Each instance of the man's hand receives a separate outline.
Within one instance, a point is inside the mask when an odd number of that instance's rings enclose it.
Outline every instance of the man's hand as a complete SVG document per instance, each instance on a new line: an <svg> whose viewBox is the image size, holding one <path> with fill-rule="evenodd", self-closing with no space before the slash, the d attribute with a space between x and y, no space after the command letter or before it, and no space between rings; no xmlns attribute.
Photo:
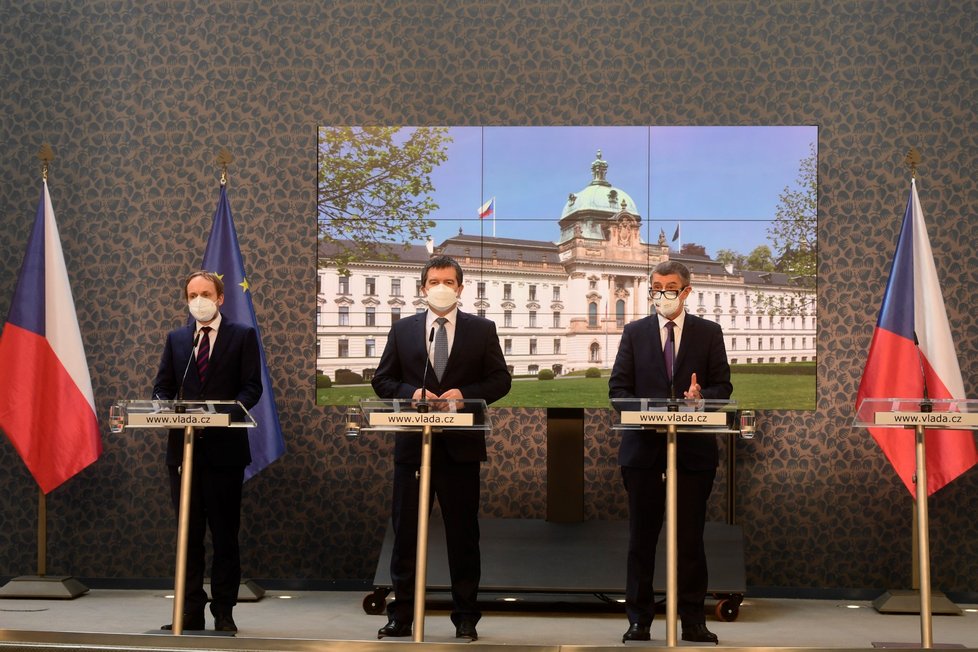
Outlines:
<svg viewBox="0 0 978 652"><path fill-rule="evenodd" d="M462 405L461 400L464 398L461 392L456 388L445 391L441 396L437 397L445 401L439 405L439 410L448 411L457 411Z"/></svg>
<svg viewBox="0 0 978 652"><path fill-rule="evenodd" d="M697 378L696 373L692 373L690 385L688 391L684 391L684 397L688 399L702 399L701 390L701 386L697 382Z"/></svg>

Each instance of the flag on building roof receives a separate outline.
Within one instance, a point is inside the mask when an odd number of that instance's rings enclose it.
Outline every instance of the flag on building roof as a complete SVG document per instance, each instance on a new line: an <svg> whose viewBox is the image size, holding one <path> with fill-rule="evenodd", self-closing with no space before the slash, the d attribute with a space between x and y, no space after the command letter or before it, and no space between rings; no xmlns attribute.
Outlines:
<svg viewBox="0 0 978 652"><path fill-rule="evenodd" d="M249 479L284 454L285 447L259 327L256 318L249 284L246 278L244 266L226 190L226 186L222 185L218 205L214 215L212 228L203 258L202 269L218 273L224 284L224 302L220 311L232 321L253 326L258 334L263 390L259 402L249 411L258 425L249 429L249 435L252 463L245 469L245 480Z"/></svg>
<svg viewBox="0 0 978 652"><path fill-rule="evenodd" d="M965 399L964 388L931 248L915 184L913 182L890 274L857 396L857 408L865 398ZM927 429L925 440L928 494L933 494L978 462L973 434L969 431ZM911 494L915 495L916 448L913 429L869 428L872 434Z"/></svg>
<svg viewBox="0 0 978 652"><path fill-rule="evenodd" d="M680 225L678 222L673 236L672 239L673 242L679 240L680 236Z"/></svg>
<svg viewBox="0 0 978 652"><path fill-rule="evenodd" d="M97 460L101 453L102 446L90 376L47 182L44 181L33 227L7 318L0 339L0 424L44 493L50 492Z"/></svg>
<svg viewBox="0 0 978 652"><path fill-rule="evenodd" d="M495 198L493 197L479 208L479 219L483 219L490 216L494 215L494 204Z"/></svg>

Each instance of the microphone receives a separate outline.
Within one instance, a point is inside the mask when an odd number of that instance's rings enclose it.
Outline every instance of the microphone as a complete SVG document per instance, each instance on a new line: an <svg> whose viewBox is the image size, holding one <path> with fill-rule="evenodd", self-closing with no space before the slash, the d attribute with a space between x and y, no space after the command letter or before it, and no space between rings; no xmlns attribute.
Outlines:
<svg viewBox="0 0 978 652"><path fill-rule="evenodd" d="M422 413L427 413L429 410L429 406L426 395L426 378L428 370L430 366L430 350L435 333L435 328L432 324L426 346L425 364L423 373L421 391L421 400L416 404L417 412Z"/></svg>
<svg viewBox="0 0 978 652"><path fill-rule="evenodd" d="M198 330L194 338L192 346L192 351L182 376L179 387L178 394L178 401L183 401L183 392L185 380L188 373L191 363L195 358L198 345L201 336L202 330ZM177 406L174 412L183 412L186 408L183 406Z"/></svg>

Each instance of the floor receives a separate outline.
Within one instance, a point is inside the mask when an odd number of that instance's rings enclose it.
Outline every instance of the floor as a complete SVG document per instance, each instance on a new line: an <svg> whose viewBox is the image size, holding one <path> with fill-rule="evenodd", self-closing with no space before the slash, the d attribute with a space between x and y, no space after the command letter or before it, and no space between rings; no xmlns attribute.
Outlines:
<svg viewBox="0 0 978 652"><path fill-rule="evenodd" d="M868 601L780 599L754 599L746 598L734 622L721 622L710 616L706 624L719 636L721 648L798 647L867 649L886 642L921 648L921 618L916 615L886 615L878 613ZM178 637L160 635L159 625L170 622L172 599L162 590L93 590L73 600L0 599L0 645L35 640L70 644L84 641L91 649L123 643L125 647L171 647ZM297 649L298 642L322 642L316 649L334 647L326 642L369 642L371 647L411 642L411 638L376 640L376 630L386 622L385 616L366 614L362 607L364 592L346 591L302 592L268 591L260 601L239 604L234 615L240 630L235 640L212 635L202 638L188 632L179 646L197 648L234 646L240 649ZM621 635L628 625L623 615L589 595L570 600L528 597L523 604L504 601L507 596L483 596L488 605L499 604L499 609L487 609L478 627L480 639L472 648L506 645L521 647L594 646L622 648ZM935 647L953 646L978 649L978 605L957 605L964 610L961 616L933 616L932 629ZM424 633L425 643L457 643L447 612L436 607L425 616ZM627 647L665 646L665 616L655 618L652 643L628 643Z"/></svg>

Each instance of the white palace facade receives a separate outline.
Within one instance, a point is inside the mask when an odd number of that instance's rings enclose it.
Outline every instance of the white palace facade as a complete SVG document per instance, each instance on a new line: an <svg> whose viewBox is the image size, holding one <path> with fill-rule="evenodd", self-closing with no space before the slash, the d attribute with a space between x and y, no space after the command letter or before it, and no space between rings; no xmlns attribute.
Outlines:
<svg viewBox="0 0 978 652"><path fill-rule="evenodd" d="M547 368L559 375L594 367L612 367L624 324L650 314L648 273L657 263L670 258L684 263L691 271L692 293L685 303L688 311L721 324L730 364L759 364L814 361L816 356L815 294L784 274L734 270L704 255L680 254L669 249L663 232L654 244L641 241L642 219L629 195L606 181L607 164L599 155L592 165L593 180L586 188L569 196L559 220L560 236L557 243L459 234L433 246L396 247L398 260L363 261L351 264L343 275L324 258L318 271L317 373L334 378L337 370L346 369L371 378L382 354L390 327L396 320L427 309L420 291L420 271L431 255L446 254L458 260L465 274L459 309L494 319L507 364L514 375L534 374Z"/></svg>

